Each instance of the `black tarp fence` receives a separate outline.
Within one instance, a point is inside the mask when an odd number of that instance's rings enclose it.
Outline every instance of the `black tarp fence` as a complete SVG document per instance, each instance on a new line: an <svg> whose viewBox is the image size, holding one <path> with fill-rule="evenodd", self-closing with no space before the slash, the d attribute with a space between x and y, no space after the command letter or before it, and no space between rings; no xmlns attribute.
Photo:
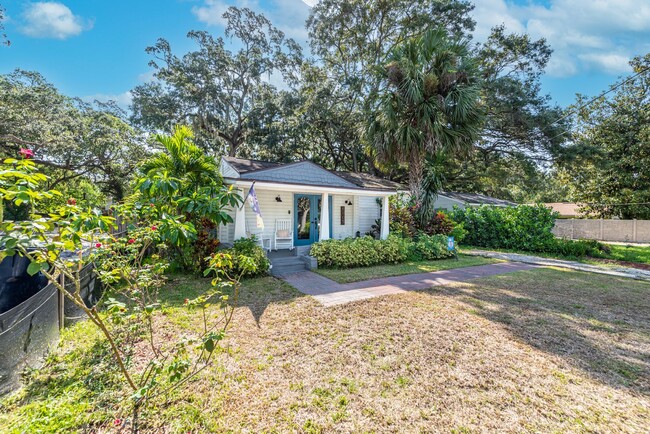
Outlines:
<svg viewBox="0 0 650 434"><path fill-rule="evenodd" d="M11 306L7 311L0 310L0 395L15 389L20 386L20 375L27 368L39 368L50 348L58 343L60 328L66 323L83 317L83 310L77 307L74 303L63 296L54 284L48 284L44 276L13 273L0 275L1 282L0 294L4 294L4 306ZM87 306L95 305L101 295L101 286L95 275L93 264L89 264L81 270L81 294ZM12 288L29 288L22 291L12 291ZM66 284L66 289L74 291L74 286ZM35 293L26 299L23 297L31 291ZM42 289L34 291L34 285L38 285ZM13 258L5 258L4 262ZM16 303L16 298L22 301ZM5 267L4 272L10 268Z"/></svg>

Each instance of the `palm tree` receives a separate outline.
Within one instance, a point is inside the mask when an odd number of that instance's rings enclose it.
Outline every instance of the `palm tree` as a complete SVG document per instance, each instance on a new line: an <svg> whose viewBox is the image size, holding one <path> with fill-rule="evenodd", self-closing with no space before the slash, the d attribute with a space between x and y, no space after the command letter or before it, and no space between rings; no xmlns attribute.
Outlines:
<svg viewBox="0 0 650 434"><path fill-rule="evenodd" d="M186 126L177 126L172 135L157 135L156 140L165 150L155 154L141 164L140 171L143 176L142 181L147 184L140 190L148 190L152 193L151 189L159 191L168 187L170 192L174 190L196 191L200 188L211 187L219 187L221 183L221 177L218 169L218 165L213 157L208 156L197 146L192 142L193 136L192 130Z"/></svg>
<svg viewBox="0 0 650 434"><path fill-rule="evenodd" d="M477 67L470 55L467 40L450 39L444 29L433 29L396 47L391 54L388 63L377 71L382 80L382 87L372 100L374 114L368 123L367 136L373 152L383 163L399 163L408 165L409 187L412 195L419 201L423 198L425 184L436 185L440 183L423 183L427 157L444 154L448 156L459 154L470 149L476 139L482 123L483 113L480 101L480 87Z"/></svg>

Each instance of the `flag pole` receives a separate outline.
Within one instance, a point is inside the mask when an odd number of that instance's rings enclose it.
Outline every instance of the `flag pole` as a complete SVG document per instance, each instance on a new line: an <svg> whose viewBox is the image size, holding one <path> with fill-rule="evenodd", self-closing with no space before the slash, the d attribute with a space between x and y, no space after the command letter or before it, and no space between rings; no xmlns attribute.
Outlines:
<svg viewBox="0 0 650 434"><path fill-rule="evenodd" d="M242 206L239 208L242 209L244 207L247 199L256 182L257 181L253 181L246 196L243 199Z"/></svg>

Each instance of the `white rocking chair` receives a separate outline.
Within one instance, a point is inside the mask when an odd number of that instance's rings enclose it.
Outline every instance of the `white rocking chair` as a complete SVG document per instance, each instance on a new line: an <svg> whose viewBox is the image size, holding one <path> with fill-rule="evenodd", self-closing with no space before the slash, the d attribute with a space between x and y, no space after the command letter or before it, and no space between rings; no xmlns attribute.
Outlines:
<svg viewBox="0 0 650 434"><path fill-rule="evenodd" d="M263 238L263 232L261 229L255 228L255 230L251 230L247 221L246 223L246 234L248 238L255 237L256 243L258 245L264 250L270 252L271 248L271 242L270 238Z"/></svg>
<svg viewBox="0 0 650 434"><path fill-rule="evenodd" d="M294 250L294 244L292 224L292 219L279 219L275 221L274 244L274 249L277 251L279 247L287 248L290 250Z"/></svg>

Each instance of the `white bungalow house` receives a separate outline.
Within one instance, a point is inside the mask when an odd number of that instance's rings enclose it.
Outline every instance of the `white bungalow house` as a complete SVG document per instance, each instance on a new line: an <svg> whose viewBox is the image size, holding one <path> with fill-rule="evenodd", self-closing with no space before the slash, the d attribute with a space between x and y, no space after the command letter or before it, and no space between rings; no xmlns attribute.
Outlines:
<svg viewBox="0 0 650 434"><path fill-rule="evenodd" d="M309 161L302 161L284 164L229 157L222 157L220 168L226 184L233 185L244 198L253 184L263 221L263 230L257 227L256 217L247 202L240 208L230 211L235 223L220 227L219 238L224 243L231 243L235 240L255 234L266 250L277 250L295 247L298 254L304 254L313 243L322 240L361 236L368 232L377 219L382 219L380 238L385 239L389 234L388 216L388 197L403 187L399 184L367 174L349 172L331 171ZM290 235L291 243L286 241ZM278 242L278 233L282 242Z"/></svg>

